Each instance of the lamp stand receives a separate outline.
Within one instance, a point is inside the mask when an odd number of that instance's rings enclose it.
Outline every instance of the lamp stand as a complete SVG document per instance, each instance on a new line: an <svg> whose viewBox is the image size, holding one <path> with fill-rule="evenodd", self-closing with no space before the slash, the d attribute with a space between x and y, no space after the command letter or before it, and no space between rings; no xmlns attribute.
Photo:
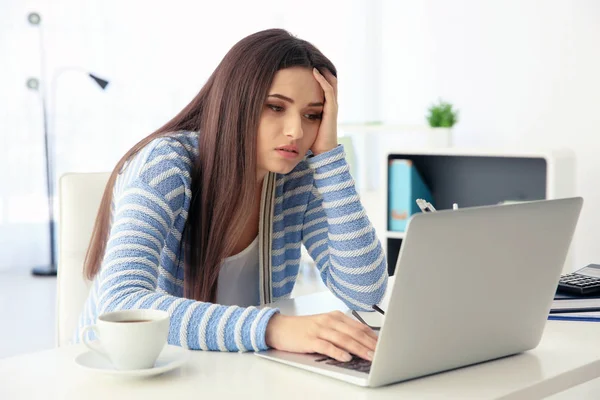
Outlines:
<svg viewBox="0 0 600 400"><path fill-rule="evenodd" d="M54 177L51 146L49 133L54 133L54 129L50 130L48 122L48 87L45 73L46 71L43 32L41 21L41 17L39 13L33 12L28 15L28 20L30 24L38 28L40 39L40 73L42 82L35 78L30 78L27 82L27 88L38 91L41 95L44 129L44 142L48 211L49 221L48 225L49 231L50 256L49 265L37 267L32 269L33 276L57 276L56 240L54 208ZM87 75L104 91L110 82L78 67L64 67L57 70L54 74L50 90L51 104L54 104L54 94L57 84L58 76L64 72L70 70L74 70L83 72ZM51 114L54 122L55 112Z"/></svg>
<svg viewBox="0 0 600 400"><path fill-rule="evenodd" d="M44 143L46 170L47 196L49 223L50 255L50 265L46 266L33 268L31 273L35 276L57 276L57 270L55 244L56 243L55 236L54 203L53 205L54 195L54 188L52 178L53 177L50 159L51 154L49 147L49 142L46 101L45 96L42 101L44 128Z"/></svg>
<svg viewBox="0 0 600 400"><path fill-rule="evenodd" d="M41 89L38 81L32 78L28 82L28 88L36 90L41 90L41 98L43 114L44 132L46 174L47 196L49 218L50 260L50 265L33 268L31 273L35 276L56 276L57 272L55 244L55 227L53 201L53 187L52 172L50 158L48 123L47 100L47 92L45 74L46 68L45 63L44 40L42 23L40 13L34 12L28 14L28 20L30 24L38 28L40 51L40 72L42 79Z"/></svg>

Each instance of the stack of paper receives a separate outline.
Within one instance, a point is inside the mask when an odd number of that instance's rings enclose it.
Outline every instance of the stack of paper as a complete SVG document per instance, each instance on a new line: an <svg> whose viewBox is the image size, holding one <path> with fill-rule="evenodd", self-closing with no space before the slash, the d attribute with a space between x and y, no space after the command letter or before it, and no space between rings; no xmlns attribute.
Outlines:
<svg viewBox="0 0 600 400"><path fill-rule="evenodd" d="M596 321L600 322L600 298L560 298L554 300L548 319L553 320L568 320L591 321Z"/></svg>

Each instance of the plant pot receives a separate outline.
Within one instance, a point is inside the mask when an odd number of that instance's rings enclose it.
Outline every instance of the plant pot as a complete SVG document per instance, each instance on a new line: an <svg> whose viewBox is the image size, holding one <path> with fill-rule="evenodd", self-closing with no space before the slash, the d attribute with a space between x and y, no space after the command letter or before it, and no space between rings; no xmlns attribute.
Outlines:
<svg viewBox="0 0 600 400"><path fill-rule="evenodd" d="M429 128L426 133L427 136L426 143L428 147L452 147L452 128Z"/></svg>

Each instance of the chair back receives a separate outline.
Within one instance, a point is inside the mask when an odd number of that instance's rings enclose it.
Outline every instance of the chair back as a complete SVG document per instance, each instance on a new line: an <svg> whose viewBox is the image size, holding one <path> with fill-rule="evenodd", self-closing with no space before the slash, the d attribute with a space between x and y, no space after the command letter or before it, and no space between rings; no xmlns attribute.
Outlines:
<svg viewBox="0 0 600 400"><path fill-rule="evenodd" d="M57 304L56 337L58 347L69 343L75 330L86 299L89 293L91 282L84 278L83 271L83 265L98 210L110 173L68 173L60 177L59 184L59 192L58 249L59 253L57 273L57 290L56 294Z"/></svg>

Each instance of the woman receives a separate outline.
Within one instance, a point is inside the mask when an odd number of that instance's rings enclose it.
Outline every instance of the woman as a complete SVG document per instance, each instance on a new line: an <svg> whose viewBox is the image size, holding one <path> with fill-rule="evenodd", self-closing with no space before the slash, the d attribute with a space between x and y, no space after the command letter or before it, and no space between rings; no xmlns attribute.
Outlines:
<svg viewBox="0 0 600 400"><path fill-rule="evenodd" d="M159 309L168 311L172 317L168 343L192 349L231 351L257 351L272 348L294 352L317 352L347 362L352 354L370 360L377 338L368 328L340 312L298 317L281 315L276 308L257 306L287 297L293 289L300 262L302 243L307 248L328 288L352 309L366 310L381 300L387 284L386 263L382 248L358 198L342 149L337 143L337 86L335 66L312 45L279 29L258 32L241 40L231 49L192 102L163 127L137 144L120 160L112 174L103 197L85 263L86 277L95 280L78 328L94 323L99 314L122 309Z"/></svg>

